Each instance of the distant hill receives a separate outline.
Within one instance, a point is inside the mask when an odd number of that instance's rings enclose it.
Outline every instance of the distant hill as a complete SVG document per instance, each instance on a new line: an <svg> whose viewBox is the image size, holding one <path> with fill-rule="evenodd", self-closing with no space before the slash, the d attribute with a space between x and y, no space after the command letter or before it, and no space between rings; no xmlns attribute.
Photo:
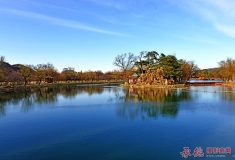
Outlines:
<svg viewBox="0 0 235 160"><path fill-rule="evenodd" d="M4 74L4 76L6 76L12 73L12 72L16 72L20 70L21 66L24 66L22 64L18 64L10 65L9 63L5 62L0 62L0 72ZM33 73L34 71L34 70L30 68L32 71Z"/></svg>
<svg viewBox="0 0 235 160"><path fill-rule="evenodd" d="M3 73L8 74L12 73L14 71L19 71L20 69L20 65L19 64L15 65L10 65L9 63L5 62L0 62L0 69Z"/></svg>
<svg viewBox="0 0 235 160"><path fill-rule="evenodd" d="M16 71L20 70L20 68L24 65L20 64L15 64L11 66L16 69L18 69Z"/></svg>
<svg viewBox="0 0 235 160"><path fill-rule="evenodd" d="M201 69L202 70L208 70L209 71L218 70L220 68L216 67L218 68L213 68Z"/></svg>

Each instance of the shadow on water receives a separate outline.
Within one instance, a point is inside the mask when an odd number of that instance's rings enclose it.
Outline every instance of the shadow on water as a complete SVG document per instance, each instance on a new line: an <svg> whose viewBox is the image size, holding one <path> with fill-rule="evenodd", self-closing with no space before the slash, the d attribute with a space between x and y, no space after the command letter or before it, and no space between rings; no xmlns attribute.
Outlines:
<svg viewBox="0 0 235 160"><path fill-rule="evenodd" d="M142 119L151 118L166 117L175 118L179 112L179 110L190 112L203 111L203 112L207 111L211 113L216 113L230 115L235 115L235 110L234 106L230 106L231 102L235 103L235 88L231 88L218 86L219 87L208 86L210 87L202 87L192 88L195 90L181 89L153 89L149 88L143 89L128 89L124 90L123 94L117 93L113 99L119 102L127 102L118 105L117 110L117 116L127 119L134 119L142 116ZM201 89L203 92L196 91Z"/></svg>
<svg viewBox="0 0 235 160"><path fill-rule="evenodd" d="M5 116L6 112L5 114L5 108L4 107L5 103L4 102L0 102L0 117L3 116Z"/></svg>
<svg viewBox="0 0 235 160"><path fill-rule="evenodd" d="M61 96L65 98L75 98L77 95L86 93L86 94L90 95L95 94L102 94L104 90L103 86L99 85L99 86L86 85L82 86L76 86L69 85L65 86L60 86L46 87L34 89L32 89L29 91L21 90L23 91L8 93L1 93L0 96L0 117L6 115L6 106L10 106L12 105L17 106L21 106L21 110L24 112L28 112L28 111L32 110L35 105L36 104L40 105L44 104L53 103L58 101L58 96Z"/></svg>
<svg viewBox="0 0 235 160"><path fill-rule="evenodd" d="M221 91L220 95L221 99L229 101L235 101L235 88L229 87L221 87Z"/></svg>
<svg viewBox="0 0 235 160"><path fill-rule="evenodd" d="M147 89L127 89L124 94L115 94L116 97L112 99L121 102L119 101L123 101L127 102L120 105L117 108L117 115L126 119L133 119L139 117L143 119L148 118L146 117L152 118L156 118L160 117L158 116L175 118L177 116L179 108L179 102L182 101L187 101L191 99L192 99L190 92L186 92L179 89L175 90L171 89L153 89L149 88Z"/></svg>
<svg viewBox="0 0 235 160"><path fill-rule="evenodd" d="M58 86L39 88L33 89L29 91L25 91L10 93L0 93L0 117L6 115L6 109L10 106L17 106L21 107L21 112L28 112L31 110L33 110L36 105L48 106L44 104L52 104L59 101L59 97L63 97L67 99L77 98L77 96L87 94L89 101L91 95L97 95L101 98L107 98L108 103L116 104L117 108L116 114L120 117L129 119L133 119L138 117L147 118L158 118L158 116L175 118L179 112L179 108L180 102L185 101L191 101L199 98L205 94L215 94L215 93L200 93L195 91L191 91L180 89L153 89L149 88L141 89L135 89L123 88L118 86L110 85L84 85L76 86L69 85L65 86ZM235 102L235 93L227 93L227 91L235 92L235 88L221 87L219 88L207 88L214 92L215 89L219 92L216 92L217 97L223 100ZM192 107L194 106L189 107L185 106L185 107L181 109L189 110L198 109L198 106Z"/></svg>

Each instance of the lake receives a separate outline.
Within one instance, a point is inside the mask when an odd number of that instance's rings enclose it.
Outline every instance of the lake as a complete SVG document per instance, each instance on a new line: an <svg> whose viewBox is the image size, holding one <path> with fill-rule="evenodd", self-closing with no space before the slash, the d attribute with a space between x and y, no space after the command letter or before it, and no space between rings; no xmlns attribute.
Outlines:
<svg viewBox="0 0 235 160"><path fill-rule="evenodd" d="M225 82L222 80L188 80L187 82L193 83L204 82Z"/></svg>
<svg viewBox="0 0 235 160"><path fill-rule="evenodd" d="M110 84L102 85L89 85L65 86L36 89L26 92L8 93L0 94L0 160L42 159L44 160L49 159L62 160L66 159L93 160L114 160L119 159L130 160L177 159L194 159L194 157L203 157L207 159L223 157L219 159L235 158L235 90L232 88L228 88L220 86L210 86L190 87L190 89L129 89Z"/></svg>

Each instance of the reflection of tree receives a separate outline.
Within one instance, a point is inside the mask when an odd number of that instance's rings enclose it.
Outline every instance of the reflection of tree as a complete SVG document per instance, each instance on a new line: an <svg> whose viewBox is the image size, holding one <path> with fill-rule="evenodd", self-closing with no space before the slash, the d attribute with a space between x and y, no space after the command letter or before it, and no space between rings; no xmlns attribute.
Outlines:
<svg viewBox="0 0 235 160"><path fill-rule="evenodd" d="M67 98L72 98L76 96L79 92L79 90L77 86L73 86L68 85L60 87L60 94Z"/></svg>
<svg viewBox="0 0 235 160"><path fill-rule="evenodd" d="M110 101L121 102L125 101L126 97L126 94L127 90L122 88L116 87L109 87L109 90L107 91L114 93L114 97L109 97L108 101L109 100Z"/></svg>
<svg viewBox="0 0 235 160"><path fill-rule="evenodd" d="M173 118L177 116L178 110L178 102L168 102L160 103L162 102L157 103L151 102L141 102L139 103L130 103L127 105L118 105L117 111L117 115L120 117L123 117L127 119L133 119L137 117L142 117L140 118L145 119L146 117L155 118L160 117L158 116L171 117Z"/></svg>
<svg viewBox="0 0 235 160"><path fill-rule="evenodd" d="M140 116L140 117L143 116L143 117L145 116L141 114L144 113L140 110L142 109L140 105L142 104L134 103L135 104L127 103L118 103L117 111L117 115L120 117L122 117L126 119L133 119Z"/></svg>
<svg viewBox="0 0 235 160"><path fill-rule="evenodd" d="M183 100L182 99L186 100L191 98L190 94L188 92L184 92L180 90L166 89L153 89L149 88L147 89L129 89L129 93L127 90L126 95L126 101L136 101L153 102L157 102L174 101L178 101L179 99Z"/></svg>
<svg viewBox="0 0 235 160"><path fill-rule="evenodd" d="M0 95L0 116L4 116L5 114L5 106L8 104L18 105L19 103L25 96L24 92L15 93L13 92L11 93L4 93L6 94L2 93Z"/></svg>
<svg viewBox="0 0 235 160"><path fill-rule="evenodd" d="M161 106L161 110L160 108L162 116L166 116L175 117L177 115L178 111L178 106L179 106L178 102L168 103L166 102L162 108Z"/></svg>
<svg viewBox="0 0 235 160"><path fill-rule="evenodd" d="M30 91L26 90L16 91L18 92L6 93L1 93L0 96L0 116L4 116L6 114L6 110L5 107L11 104L17 106L21 106L22 111L27 112L33 108L35 103L36 104L44 104L56 102L58 100L58 96L61 95L66 98L72 98L78 96L76 95L87 93L88 95L97 94L102 94L103 92L106 88L102 85L80 85L82 86L64 85L58 86L54 85L54 86L39 88L31 89ZM109 88L114 92L118 94L118 90L113 87Z"/></svg>
<svg viewBox="0 0 235 160"><path fill-rule="evenodd" d="M3 116L5 116L5 106L4 108L5 102L0 101L0 117Z"/></svg>
<svg viewBox="0 0 235 160"><path fill-rule="evenodd" d="M229 87L221 87L221 91L223 92L220 93L220 97L225 100L232 101L234 101L235 103L235 88Z"/></svg>
<svg viewBox="0 0 235 160"><path fill-rule="evenodd" d="M34 95L34 101L39 104L48 103L52 103L57 101L57 95L59 92L58 88L56 87L52 87L54 88L39 88Z"/></svg>
<svg viewBox="0 0 235 160"><path fill-rule="evenodd" d="M103 86L97 85L96 86L94 85L74 86L68 85L66 86L61 86L60 89L60 94L67 98L71 98L77 96L79 94L87 93L89 95L96 94L100 94L102 93L104 89Z"/></svg>
<svg viewBox="0 0 235 160"><path fill-rule="evenodd" d="M102 94L104 89L103 86L99 86L99 85L96 86L90 85L86 86L79 87L81 88L79 89L83 91L81 92L85 92L89 94L89 95L96 94Z"/></svg>
<svg viewBox="0 0 235 160"><path fill-rule="evenodd" d="M22 101L22 108L21 108L23 112L27 112L32 109L33 105L32 107L33 103L33 98L30 93L25 92L25 96Z"/></svg>
<svg viewBox="0 0 235 160"><path fill-rule="evenodd" d="M126 90L125 101L130 105L123 105L120 107L118 107L117 114L122 117L127 117L128 114L130 119L132 119L139 116L144 117L150 117L155 118L160 116L158 115L165 116L174 117L177 115L178 111L179 102L183 100L187 100L191 99L189 92L185 92L181 90L157 89L153 89L147 88L149 89L132 89ZM137 102L138 103L133 103L133 102ZM115 98L118 99L118 97Z"/></svg>

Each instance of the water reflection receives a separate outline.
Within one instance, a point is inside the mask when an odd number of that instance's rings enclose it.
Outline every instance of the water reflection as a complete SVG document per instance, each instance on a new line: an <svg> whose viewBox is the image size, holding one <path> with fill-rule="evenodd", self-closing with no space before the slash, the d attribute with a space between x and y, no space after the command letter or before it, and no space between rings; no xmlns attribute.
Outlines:
<svg viewBox="0 0 235 160"><path fill-rule="evenodd" d="M178 89L153 89L149 88L141 89L135 89L123 88L118 86L112 85L81 85L77 86L67 85L62 86L58 86L39 88L33 89L29 91L24 91L12 93L0 93L0 117L6 115L6 108L13 106L19 106L22 112L28 112L32 110L35 106L39 105L47 107L46 103L56 106L52 103L56 103L62 105L61 101L61 97L67 99L66 104L67 105L71 104L72 100L76 105L91 105L108 103L109 104L117 104L116 114L120 117L124 118L133 119L137 117L141 117L142 119L151 118L158 118L159 116L175 118L179 111L180 102L195 101L207 97L206 100L212 99L213 101L216 99L235 102L235 93L229 93L231 92L235 92L235 88L221 87L220 86L214 87L201 87L193 88L193 86L190 90ZM200 109L200 105L194 105L190 104L190 107L184 106L181 105L181 110L189 110L191 111ZM211 105L206 108L210 108ZM83 95L86 94L86 97ZM215 108L213 105L213 109ZM196 104L195 102L192 103Z"/></svg>
<svg viewBox="0 0 235 160"><path fill-rule="evenodd" d="M177 103L171 103L168 102L160 104L152 103L147 103L133 104L129 104L117 107L117 116L122 117L120 118L131 119L131 120L133 119L141 117L143 120L147 118L157 118L160 116L174 118L177 116L179 109L179 104Z"/></svg>
<svg viewBox="0 0 235 160"><path fill-rule="evenodd" d="M155 118L159 117L160 115L164 117L169 117L173 118L176 117L179 110L179 103L177 102L190 100L192 97L190 93L191 92L187 92L180 89L172 90L174 89L153 89L149 88L147 89L130 89L125 91L127 92L123 95L125 96L120 96L120 94L116 94L116 100L123 100L131 103L126 103L122 105L123 106L117 108L117 114L120 118L121 117L133 119L137 117L142 117L142 119L144 119L148 117Z"/></svg>
<svg viewBox="0 0 235 160"><path fill-rule="evenodd" d="M183 100L190 100L191 98L191 94L190 96L189 92L182 91L181 89L153 89L149 88L147 89L129 89L128 93L127 91L126 94L126 101L133 101L138 102L136 101L154 102L175 102Z"/></svg>
<svg viewBox="0 0 235 160"><path fill-rule="evenodd" d="M0 117L3 116L5 116L5 108L4 107L5 103L4 102L0 102Z"/></svg>
<svg viewBox="0 0 235 160"><path fill-rule="evenodd" d="M87 93L88 95L97 94L102 94L104 90L103 86L98 85L96 86L92 85L76 86L68 85L66 86L58 86L39 88L29 90L31 91L26 91L24 90L16 92L8 93L1 93L0 96L0 116L5 116L6 114L6 106L10 106L12 105L17 106L21 106L21 110L24 112L28 112L28 111L32 110L35 104L41 105L43 104L54 103L58 101L58 97L61 96L65 98L74 98L78 95L80 94Z"/></svg>
<svg viewBox="0 0 235 160"><path fill-rule="evenodd" d="M235 115L235 107L222 107L226 101L231 101L235 102L235 93L230 92L235 92L235 88L230 88L218 86L216 87L210 86L202 87L193 87L189 89L150 89L152 88L144 89L133 89L125 90L125 94L115 94L116 97L112 99L119 101L123 101L128 102L117 107L117 116L127 119L134 119L140 117L143 119L150 118L166 117L175 118L180 110L183 111L188 111L192 112L199 111L206 112L204 111L208 110L212 112L217 112L228 115ZM182 106L182 102L186 102Z"/></svg>
<svg viewBox="0 0 235 160"><path fill-rule="evenodd" d="M225 100L230 101L235 101L235 88L229 87L221 87L221 92L220 97Z"/></svg>
<svg viewBox="0 0 235 160"><path fill-rule="evenodd" d="M33 96L29 93L25 92L25 96L22 100L22 110L23 112L27 112L31 110L32 109L33 101Z"/></svg>

